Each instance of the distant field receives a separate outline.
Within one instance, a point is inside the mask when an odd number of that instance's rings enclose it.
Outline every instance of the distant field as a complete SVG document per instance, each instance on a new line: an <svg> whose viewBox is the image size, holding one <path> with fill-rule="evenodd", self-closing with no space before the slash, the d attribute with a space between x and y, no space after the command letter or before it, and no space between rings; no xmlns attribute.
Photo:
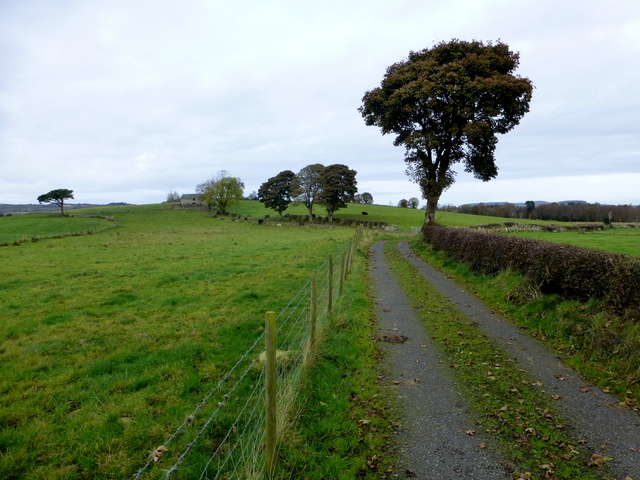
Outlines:
<svg viewBox="0 0 640 480"><path fill-rule="evenodd" d="M48 214L30 214L11 217L0 217L0 245L33 238L45 238L59 236L66 236L88 231L97 232L113 226L111 222L96 218L86 218L64 217ZM640 229L617 228L602 232L574 233L527 232L509 233L519 236L575 245L618 253L640 256ZM413 227L421 227L424 221L425 210L402 208L380 205L350 204L347 208L339 210L335 215L336 221L343 219L366 220L389 223L406 232ZM555 224L559 222L521 219L511 219L445 212L437 212L436 221L443 226L463 227L513 221L524 224ZM229 209L230 213L234 213L254 219L263 218L268 214L270 222L285 223L286 219L280 221L277 212L266 208L260 201L245 201ZM167 204L151 205L112 207L101 207L79 210L77 212L105 215L115 212L122 214L147 211L156 213L165 210L171 210L171 206ZM284 213L294 215L304 215L308 213L305 206L292 204ZM325 215L324 207L314 206L314 214ZM366 216L361 212L368 212Z"/></svg>
<svg viewBox="0 0 640 480"><path fill-rule="evenodd" d="M93 233L112 227L114 223L107 220L95 218L63 217L46 213L44 214L33 214L4 217L0 217L0 244L19 242L24 239L41 238L46 238L71 235L89 231Z"/></svg>
<svg viewBox="0 0 640 480"><path fill-rule="evenodd" d="M617 228L602 231L592 232L587 232L583 234L572 232L552 233L554 232L527 232L511 233L507 235L539 239L553 242L570 244L582 247L636 256L640 256L640 229Z"/></svg>
<svg viewBox="0 0 640 480"><path fill-rule="evenodd" d="M386 223L398 226L401 230L406 231L413 227L422 227L425 217L425 210L394 207L381 205L349 204L347 208L339 210L335 215L336 220L343 219L366 220ZM510 219L444 212L436 212L436 221L443 226L468 226L492 223L501 223L514 220ZM231 208L229 212L261 218L265 215L270 215L271 220L277 220L278 214L272 210L265 208L263 204L257 201L242 201L239 205ZM302 205L292 205L283 213L295 215L304 215L308 213L306 208ZM517 219L518 223L527 223L548 224L553 222L534 220ZM326 215L325 210L320 206L314 206L314 212L318 215ZM367 212L367 215L362 215L362 212Z"/></svg>

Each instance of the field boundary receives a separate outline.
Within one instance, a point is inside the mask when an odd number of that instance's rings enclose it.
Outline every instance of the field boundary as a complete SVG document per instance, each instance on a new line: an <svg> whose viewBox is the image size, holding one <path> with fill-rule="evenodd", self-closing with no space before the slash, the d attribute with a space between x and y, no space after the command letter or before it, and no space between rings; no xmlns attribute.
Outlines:
<svg viewBox="0 0 640 480"><path fill-rule="evenodd" d="M104 231L118 226L117 219L113 217L100 215L80 215L68 214L67 217L80 218L98 218L109 222L112 224L105 224L102 228L92 229L88 229L72 232L49 234L17 235L4 235L0 236L0 246L18 246L23 243L32 242L36 242L40 240L62 238L70 236L79 236L90 235Z"/></svg>

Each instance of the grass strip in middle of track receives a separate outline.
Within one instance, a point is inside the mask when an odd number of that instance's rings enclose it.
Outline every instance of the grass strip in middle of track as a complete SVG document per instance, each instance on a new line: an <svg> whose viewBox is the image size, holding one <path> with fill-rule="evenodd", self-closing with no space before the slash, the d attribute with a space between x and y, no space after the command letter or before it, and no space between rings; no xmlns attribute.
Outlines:
<svg viewBox="0 0 640 480"><path fill-rule="evenodd" d="M550 478L559 479L593 479L600 478L590 466L588 454L576 439L572 439L565 430L563 420L556 414L553 399L542 390L542 386L522 370L508 354L493 342L428 282L397 250L395 242L389 242L385 248L385 254L393 271L431 337L442 350L455 378L465 395L479 428L484 430L495 442L505 459L504 466L517 480ZM470 436L476 432L469 431Z"/></svg>

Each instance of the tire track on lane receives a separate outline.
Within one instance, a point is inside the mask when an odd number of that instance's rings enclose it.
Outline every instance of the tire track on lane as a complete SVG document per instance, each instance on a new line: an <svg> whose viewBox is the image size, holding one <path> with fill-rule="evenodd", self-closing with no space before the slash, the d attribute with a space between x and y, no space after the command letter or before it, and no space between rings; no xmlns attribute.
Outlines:
<svg viewBox="0 0 640 480"><path fill-rule="evenodd" d="M510 478L490 448L481 448L482 443L490 442L480 434L471 437L466 431L475 430L475 424L467 413L468 408L463 396L450 377L447 367L440 363L443 358L414 314L412 306L397 282L384 257L384 242L378 242L372 247L370 273L372 279L380 336L408 337L403 343L389 343L386 347L386 367L390 375L383 382L387 388L396 388L402 410L402 426L399 433L399 459L395 474L403 477L412 473L419 479L457 480L462 479L502 480Z"/></svg>

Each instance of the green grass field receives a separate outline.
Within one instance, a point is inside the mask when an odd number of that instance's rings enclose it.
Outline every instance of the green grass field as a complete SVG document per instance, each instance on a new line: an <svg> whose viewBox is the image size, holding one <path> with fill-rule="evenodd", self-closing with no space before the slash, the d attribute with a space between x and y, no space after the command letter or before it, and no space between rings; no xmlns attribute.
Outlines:
<svg viewBox="0 0 640 480"><path fill-rule="evenodd" d="M528 238L533 238L560 243L564 243L582 247L635 256L640 256L640 229L632 228L615 228L602 231L588 232L581 234L574 232L562 232L558 233L548 232L523 232L508 234Z"/></svg>
<svg viewBox="0 0 640 480"><path fill-rule="evenodd" d="M17 243L26 240L48 238L63 236L75 235L89 232L92 233L98 232L112 227L114 222L98 218L68 217L62 217L57 215L45 214L30 214L8 217L0 217L0 245L5 245L11 243Z"/></svg>
<svg viewBox="0 0 640 480"><path fill-rule="evenodd" d="M353 235L353 227L299 226L279 219L259 202L244 201L230 211L252 220L271 216L265 224L213 217L204 211L173 209L168 205L101 207L73 212L116 217L116 223L100 219L40 215L0 218L0 234L41 239L0 247L0 415L0 477L10 479L90 479L130 477L147 459L149 452L158 445L179 425L216 381L262 332L264 311L283 309L325 259ZM302 447L319 462L326 457L327 463L316 470L330 476L339 471L359 471L354 465L381 439L368 434L366 443L359 442L355 405L313 389L309 394L318 399L308 423L335 400L333 417L326 412L322 422L327 431L344 431L340 446L327 444L321 433L302 428L286 454L294 472L305 464L296 452ZM323 354L324 367L314 374L320 378L330 373L345 381L339 388L347 394L356 387L375 391L359 374L374 375L375 353L366 353L367 362L354 371L347 368L349 326L360 336L358 351L366 352L365 339L371 336L362 266L360 266L356 310L344 310L332 334L342 335L340 348ZM425 211L373 205L351 205L337 213L336 218L387 222L405 232L422 225ZM583 234L547 234L551 240L590 242L592 247L610 249L619 239L627 242L624 253L636 251L639 239L632 229ZM498 223L503 219L439 212L436 219L446 227ZM292 206L286 213L305 215L304 206ZM359 473L364 478L375 478L375 472ZM353 455L353 463L345 464L343 456ZM374 231L378 239L388 232ZM307 435L309 442L295 444ZM94 235L79 235L90 230Z"/></svg>
<svg viewBox="0 0 640 480"><path fill-rule="evenodd" d="M354 233L352 228L306 228L238 222L213 218L200 211L168 210L160 206L102 208L92 212L117 217L119 226L92 235L58 238L0 248L0 261L3 267L0 287L0 478L42 479L75 478L126 478L146 461L147 455L175 429L222 374L262 332L264 311L282 309L308 280L311 274Z"/></svg>

